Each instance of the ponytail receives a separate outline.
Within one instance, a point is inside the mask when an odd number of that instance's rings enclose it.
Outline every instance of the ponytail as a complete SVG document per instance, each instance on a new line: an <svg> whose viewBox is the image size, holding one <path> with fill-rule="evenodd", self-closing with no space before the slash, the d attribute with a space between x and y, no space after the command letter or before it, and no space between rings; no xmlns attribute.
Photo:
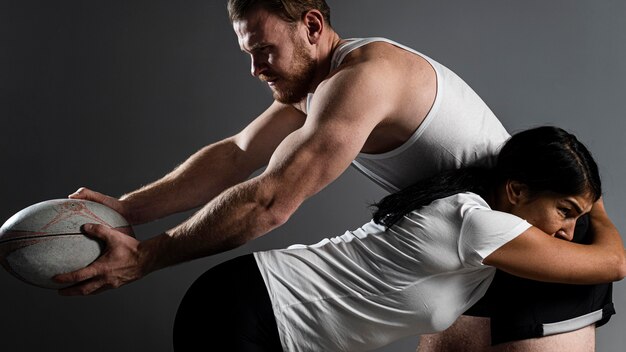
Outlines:
<svg viewBox="0 0 626 352"><path fill-rule="evenodd" d="M373 216L374 221L379 224L390 227L403 217L406 214L420 207L425 206L438 199L465 192L472 192L477 194L484 198L488 195L489 190L493 183L493 173L491 169L476 167L469 167L456 170L446 171L433 177L422 180L398 192L383 198L380 202L375 204L376 210Z"/></svg>

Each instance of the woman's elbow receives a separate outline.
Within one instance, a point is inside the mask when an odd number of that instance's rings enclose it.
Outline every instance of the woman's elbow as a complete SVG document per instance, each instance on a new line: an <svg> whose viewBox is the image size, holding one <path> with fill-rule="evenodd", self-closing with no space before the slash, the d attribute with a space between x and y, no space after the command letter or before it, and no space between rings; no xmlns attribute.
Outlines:
<svg viewBox="0 0 626 352"><path fill-rule="evenodd" d="M626 277L626 251L622 249L621 252L617 252L613 255L609 256L608 254L605 258L609 260L606 267L609 270L604 272L609 276L607 278L612 282L616 281L620 281Z"/></svg>
<svg viewBox="0 0 626 352"><path fill-rule="evenodd" d="M619 281L625 278L626 276L626 250L622 250L618 255L617 264L618 269L617 272L617 277L615 281Z"/></svg>

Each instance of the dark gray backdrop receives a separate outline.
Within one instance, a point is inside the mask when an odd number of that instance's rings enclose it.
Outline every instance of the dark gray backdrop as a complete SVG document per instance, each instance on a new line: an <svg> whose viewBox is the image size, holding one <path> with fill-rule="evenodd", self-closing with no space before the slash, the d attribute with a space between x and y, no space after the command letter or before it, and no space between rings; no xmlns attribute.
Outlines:
<svg viewBox="0 0 626 352"><path fill-rule="evenodd" d="M224 1L204 0L86 1L0 0L0 200L0 223L25 206L47 199L61 198L84 185L112 195L121 195L165 174L198 148L238 131L270 102L269 91L249 75L249 59L240 52L224 8ZM513 1L509 0L349 1L331 0L334 26L343 37L386 36L418 49L457 72L483 97L511 132L544 123L559 125L577 134L593 151L602 169L607 207L618 227L626 232L624 175L626 86L626 3L619 0ZM358 226L369 218L368 205L384 193L351 168L335 183L306 203L284 227L238 250L153 273L139 282L92 297L58 297L54 291L30 287L0 270L0 350L5 351L170 351L172 321L179 301L189 284L204 270L235 255L297 243L311 243ZM621 351L626 344L625 285L620 282L614 286L618 315L598 331L598 351ZM183 214L137 228L138 238L147 238L185 218ZM400 342L379 351L412 351L417 337Z"/></svg>

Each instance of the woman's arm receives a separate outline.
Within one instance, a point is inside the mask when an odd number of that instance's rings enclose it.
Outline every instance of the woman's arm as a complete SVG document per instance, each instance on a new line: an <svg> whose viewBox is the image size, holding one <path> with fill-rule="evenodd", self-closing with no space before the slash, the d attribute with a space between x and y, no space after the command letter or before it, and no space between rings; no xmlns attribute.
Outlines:
<svg viewBox="0 0 626 352"><path fill-rule="evenodd" d="M626 255L620 235L606 213L603 202L599 200L594 205L590 213L591 228L593 232L593 239L591 244L587 245L578 244L555 238L533 226L517 237L493 252L483 260L484 264L492 266L514 275L534 280L572 284L593 284L617 281L623 279L626 275Z"/></svg>

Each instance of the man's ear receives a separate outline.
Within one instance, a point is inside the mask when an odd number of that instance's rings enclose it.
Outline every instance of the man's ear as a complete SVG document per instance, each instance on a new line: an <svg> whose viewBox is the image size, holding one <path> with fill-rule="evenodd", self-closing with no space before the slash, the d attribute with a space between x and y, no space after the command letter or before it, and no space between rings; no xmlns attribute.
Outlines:
<svg viewBox="0 0 626 352"><path fill-rule="evenodd" d="M519 204L525 200L527 200L529 195L528 186L523 183L513 180L507 180L505 186L507 198L511 205L515 205Z"/></svg>
<svg viewBox="0 0 626 352"><path fill-rule="evenodd" d="M323 16L318 10L310 10L303 15L302 21L304 25L307 30L307 36L310 44L316 44L318 43L325 28L325 24Z"/></svg>

